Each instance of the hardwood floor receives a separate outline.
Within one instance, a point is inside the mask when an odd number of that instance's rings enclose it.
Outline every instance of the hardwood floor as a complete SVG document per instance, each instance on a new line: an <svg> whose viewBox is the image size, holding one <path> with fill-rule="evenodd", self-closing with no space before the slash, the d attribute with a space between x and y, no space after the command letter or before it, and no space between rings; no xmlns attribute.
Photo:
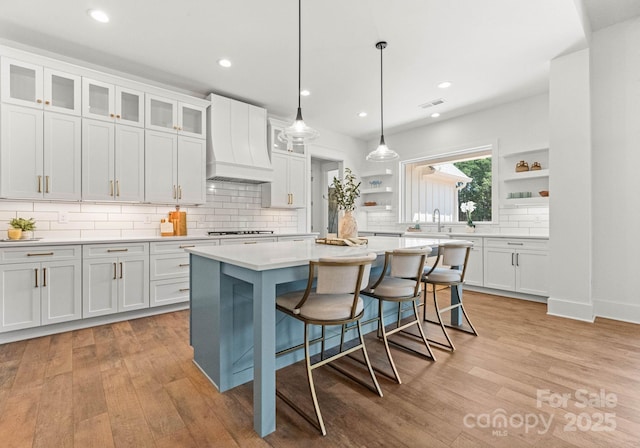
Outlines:
<svg viewBox="0 0 640 448"><path fill-rule="evenodd" d="M188 312L173 313L13 343L0 346L0 446L7 447L295 447L303 446L414 447L640 447L640 326L601 319L592 324L546 316L546 305L465 291L465 302L480 336L451 332L458 351L451 353L436 349L437 362L433 363L394 348L394 357L404 382L400 386L378 375L385 396L381 398L327 367L315 371L316 386L328 433L325 438L280 400L277 404L277 431L261 440L252 430L252 389L250 383L220 395L192 363L192 351L188 344ZM278 387L311 411L303 365L296 364L278 372ZM388 368L381 343L371 334L366 341L373 363L383 369ZM363 370L359 364L346 359L341 363L351 369ZM437 337L434 327L427 331Z"/></svg>

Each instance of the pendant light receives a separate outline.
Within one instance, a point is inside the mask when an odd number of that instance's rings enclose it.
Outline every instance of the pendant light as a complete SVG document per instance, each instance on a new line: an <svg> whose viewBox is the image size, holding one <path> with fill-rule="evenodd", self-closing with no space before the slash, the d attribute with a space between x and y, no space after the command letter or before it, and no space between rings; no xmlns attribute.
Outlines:
<svg viewBox="0 0 640 448"><path fill-rule="evenodd" d="M399 158L399 155L394 151L388 148L385 142L384 135L383 103L383 51L387 46L387 42L383 41L376 43L375 47L380 50L380 68L381 92L380 96L381 108L381 132L380 141L378 147L367 155L366 160L369 161L373 161L384 162L394 160Z"/></svg>
<svg viewBox="0 0 640 448"><path fill-rule="evenodd" d="M289 148L295 144L304 144L320 136L318 131L306 125L302 117L301 106L301 0L298 0L298 53L298 106L296 118L292 125L284 129L279 135L279 140L287 144Z"/></svg>

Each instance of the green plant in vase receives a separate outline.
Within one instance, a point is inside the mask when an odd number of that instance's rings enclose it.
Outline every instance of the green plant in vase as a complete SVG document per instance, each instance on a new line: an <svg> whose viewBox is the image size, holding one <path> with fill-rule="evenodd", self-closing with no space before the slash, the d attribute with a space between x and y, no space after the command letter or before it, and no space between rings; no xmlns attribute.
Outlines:
<svg viewBox="0 0 640 448"><path fill-rule="evenodd" d="M35 222L33 218L26 219L18 217L19 218L14 218L9 221L9 225L13 228L9 231L9 239L29 239L33 238L33 232L36 228ZM19 230L19 232L15 232L11 233L12 229L15 230ZM15 236L19 234L21 236Z"/></svg>
<svg viewBox="0 0 640 448"><path fill-rule="evenodd" d="M333 185L335 192L336 201L339 209L344 211L344 215L339 223L338 234L339 238L352 238L357 237L357 222L353 213L356 207L356 200L360 195L359 189L361 182L356 182L356 177L353 173L350 168L344 168L345 175L343 180L334 177L333 181Z"/></svg>

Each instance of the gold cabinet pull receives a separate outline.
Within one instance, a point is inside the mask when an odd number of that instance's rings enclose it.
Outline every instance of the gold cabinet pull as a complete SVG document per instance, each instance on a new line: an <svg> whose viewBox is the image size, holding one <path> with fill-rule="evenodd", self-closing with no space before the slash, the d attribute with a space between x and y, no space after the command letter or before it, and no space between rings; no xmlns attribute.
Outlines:
<svg viewBox="0 0 640 448"><path fill-rule="evenodd" d="M108 253L117 252L127 252L128 250L128 248L121 248L117 249L108 249L107 251Z"/></svg>
<svg viewBox="0 0 640 448"><path fill-rule="evenodd" d="M120 187L119 180L116 180L116 194L119 198L120 194Z"/></svg>
<svg viewBox="0 0 640 448"><path fill-rule="evenodd" d="M50 101L49 100L45 100L45 105L50 105Z"/></svg>
<svg viewBox="0 0 640 448"><path fill-rule="evenodd" d="M173 127L174 130L178 130L178 128L175 124Z"/></svg>
<svg viewBox="0 0 640 448"><path fill-rule="evenodd" d="M182 189L180 185L178 187L178 199L182 199Z"/></svg>
<svg viewBox="0 0 640 448"><path fill-rule="evenodd" d="M177 199L176 186L177 185L173 185L173 199Z"/></svg>
<svg viewBox="0 0 640 448"><path fill-rule="evenodd" d="M50 176L46 175L48 176L45 176L45 192L48 193L50 192Z"/></svg>
<svg viewBox="0 0 640 448"><path fill-rule="evenodd" d="M39 287L38 282L38 269L36 268L34 268L35 276L35 286L36 288Z"/></svg>
<svg viewBox="0 0 640 448"><path fill-rule="evenodd" d="M184 263L186 264L179 264L179 267L189 267L189 263Z"/></svg>
<svg viewBox="0 0 640 448"><path fill-rule="evenodd" d="M113 118L115 118L115 114L114 113L110 113L110 117Z"/></svg>
<svg viewBox="0 0 640 448"><path fill-rule="evenodd" d="M295 194L291 193L291 203L289 204L293 205L294 203L294 195Z"/></svg>
<svg viewBox="0 0 640 448"><path fill-rule="evenodd" d="M188 248L192 248L196 246L194 245L180 245L179 248L181 249Z"/></svg>
<svg viewBox="0 0 640 448"><path fill-rule="evenodd" d="M43 100L42 102L42 99L37 99L36 101L38 104L42 104Z"/></svg>
<svg viewBox="0 0 640 448"><path fill-rule="evenodd" d="M47 285L47 267L43 268L43 285L41 286L46 287Z"/></svg>
<svg viewBox="0 0 640 448"><path fill-rule="evenodd" d="M121 118L121 115L120 114L116 114L116 118L119 119Z"/></svg>
<svg viewBox="0 0 640 448"><path fill-rule="evenodd" d="M110 196L114 196L114 184L113 180L110 180Z"/></svg>
<svg viewBox="0 0 640 448"><path fill-rule="evenodd" d="M113 277L114 281L117 277L117 266L115 262L113 264L114 272Z"/></svg>
<svg viewBox="0 0 640 448"><path fill-rule="evenodd" d="M120 279L124 278L123 277L123 262L118 263L120 264Z"/></svg>
<svg viewBox="0 0 640 448"><path fill-rule="evenodd" d="M40 256L53 256L54 254L54 252L48 252L44 253L27 253L28 258L29 257Z"/></svg>
<svg viewBox="0 0 640 448"><path fill-rule="evenodd" d="M257 241L246 241L248 242L244 242L244 244L257 244Z"/></svg>
<svg viewBox="0 0 640 448"><path fill-rule="evenodd" d="M37 176L38 182L38 193L42 193L42 176L40 175Z"/></svg>
<svg viewBox="0 0 640 448"><path fill-rule="evenodd" d="M182 292L190 291L190 288L180 288L179 291Z"/></svg>

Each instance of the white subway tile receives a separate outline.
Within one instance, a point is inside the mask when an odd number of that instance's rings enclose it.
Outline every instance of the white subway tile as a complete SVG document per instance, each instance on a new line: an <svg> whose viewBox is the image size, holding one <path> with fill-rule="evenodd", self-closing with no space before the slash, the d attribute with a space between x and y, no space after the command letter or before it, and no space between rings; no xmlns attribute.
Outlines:
<svg viewBox="0 0 640 448"><path fill-rule="evenodd" d="M121 230L106 230L81 230L81 237L86 238L97 238L118 237L122 237Z"/></svg>
<svg viewBox="0 0 640 448"><path fill-rule="evenodd" d="M94 212L99 213L121 213L122 209L121 204L98 204L83 203L81 206L81 212L85 212L90 213Z"/></svg>
<svg viewBox="0 0 640 448"><path fill-rule="evenodd" d="M79 221L72 222L66 223L59 223L56 221L50 221L50 230L79 230L94 229L95 227L94 222L88 221L87 222Z"/></svg>
<svg viewBox="0 0 640 448"><path fill-rule="evenodd" d="M102 221L100 222L95 222L95 230L109 230L128 229L132 229L134 224L130 222L108 221Z"/></svg>
<svg viewBox="0 0 640 448"><path fill-rule="evenodd" d="M34 203L20 202L8 201L0 200L0 210L6 211L25 212L32 212L34 209Z"/></svg>
<svg viewBox="0 0 640 448"><path fill-rule="evenodd" d="M33 205L33 210L36 211L50 212L52 211L56 212L60 211L67 212L81 212L81 203L60 203L38 202L34 202Z"/></svg>

